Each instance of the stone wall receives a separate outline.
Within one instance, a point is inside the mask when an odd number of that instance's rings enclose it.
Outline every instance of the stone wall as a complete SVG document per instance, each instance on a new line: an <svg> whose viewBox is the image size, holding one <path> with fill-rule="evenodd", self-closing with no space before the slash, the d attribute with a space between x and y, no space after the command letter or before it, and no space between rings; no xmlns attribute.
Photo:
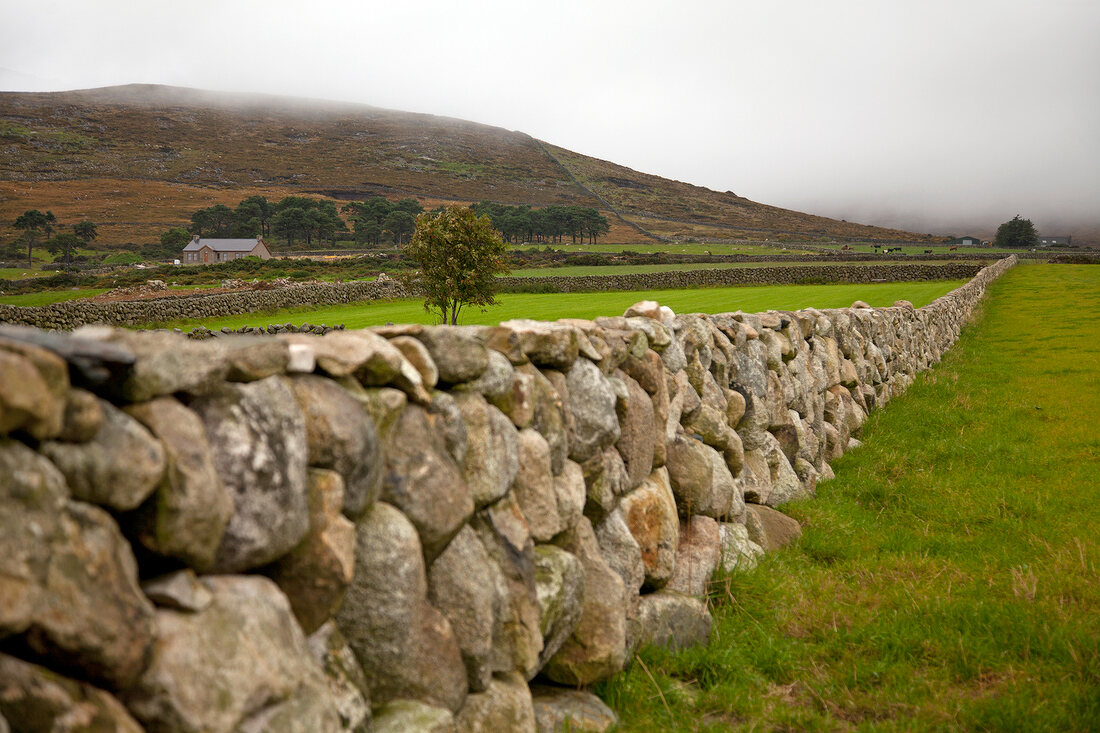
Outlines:
<svg viewBox="0 0 1100 733"><path fill-rule="evenodd" d="M614 715L583 687L619 672L640 644L690 645L707 642L712 622L702 597L713 574L751 568L761 554L797 537L799 525L776 509L832 476L828 463L852 447L869 411L901 392L954 342L989 282L1016 263L1008 257L930 305L768 313L678 314L646 301L619 317L540 323L514 320L495 327L395 326L365 330L190 341L179 335L91 326L67 334L0 326L0 729L167 731L550 731L572 714L604 730Z"/></svg>
<svg viewBox="0 0 1100 733"><path fill-rule="evenodd" d="M854 265L839 264L806 266L725 268L628 274L566 277L500 277L500 289L505 292L547 286L547 291L557 292L630 291L752 285L782 285L812 283L863 283L901 281L971 279L981 268L980 264L956 263L944 265L904 264Z"/></svg>
<svg viewBox="0 0 1100 733"><path fill-rule="evenodd" d="M388 277L377 280L340 283L309 283L287 288L214 294L202 294L117 302L68 301L37 307L0 305L0 321L46 329L69 330L88 324L103 323L134 325L174 321L186 318L202 319L304 306L341 304L406 297L410 295L398 281ZM933 265L902 265L831 265L793 268L787 267L737 268L599 276L529 278L504 277L499 280L501 291L574 292L669 289L705 286L783 284L814 282L865 282L970 278L980 269L974 264Z"/></svg>

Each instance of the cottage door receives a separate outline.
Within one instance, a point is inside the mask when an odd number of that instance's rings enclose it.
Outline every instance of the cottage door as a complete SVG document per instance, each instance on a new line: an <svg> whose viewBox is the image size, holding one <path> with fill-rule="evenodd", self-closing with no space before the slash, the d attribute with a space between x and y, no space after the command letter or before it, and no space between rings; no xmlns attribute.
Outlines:
<svg viewBox="0 0 1100 733"><path fill-rule="evenodd" d="M203 253L203 259L204 263L209 263L210 259L210 253L211 252L207 251Z"/></svg>

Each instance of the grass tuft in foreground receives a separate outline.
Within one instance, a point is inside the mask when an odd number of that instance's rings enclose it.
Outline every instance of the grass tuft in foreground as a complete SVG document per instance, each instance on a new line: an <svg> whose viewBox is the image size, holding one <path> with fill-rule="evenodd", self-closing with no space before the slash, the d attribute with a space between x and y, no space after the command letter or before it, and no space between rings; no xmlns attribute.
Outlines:
<svg viewBox="0 0 1100 733"><path fill-rule="evenodd" d="M835 463L837 479L819 487L818 498L784 508L805 525L799 544L766 558L756 570L714 582L715 627L711 646L676 654L650 648L598 691L621 714L625 731L824 730L1018 730L1083 731L1100 729L1100 435L1100 271L1086 266L1036 266L1015 268L990 288L981 321L969 327L943 362L870 420L862 435L867 444Z"/></svg>

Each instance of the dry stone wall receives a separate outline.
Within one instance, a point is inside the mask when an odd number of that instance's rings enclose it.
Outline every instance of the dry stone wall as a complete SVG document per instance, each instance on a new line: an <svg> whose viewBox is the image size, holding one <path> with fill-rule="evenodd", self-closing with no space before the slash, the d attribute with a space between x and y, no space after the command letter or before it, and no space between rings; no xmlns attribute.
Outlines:
<svg viewBox="0 0 1100 733"><path fill-rule="evenodd" d="M494 327L396 326L366 330L190 341L180 335L92 326L67 334L0 326L0 729L164 731L551 731L571 719L599 731L614 723L614 715L584 687L620 671L640 644L705 644L712 624L702 596L713 573L752 567L761 553L792 541L800 529L776 507L813 494L834 459L851 447L869 411L899 393L954 342L988 283L1016 262L1009 258L985 269L964 286L928 305L761 313L675 314L653 302L638 303L622 316L548 323L513 321Z"/></svg>
<svg viewBox="0 0 1100 733"><path fill-rule="evenodd" d="M268 311L301 306L343 304L374 300L410 297L410 293L397 281L387 276L377 280L340 283L312 283L276 289L113 302L74 300L36 307L0 305L0 321L46 329L71 330L83 325L102 323L133 325L174 321L187 318L199 319ZM735 268L688 271L674 271L627 275L529 278L508 277L500 279L499 286L502 291L579 292L664 289L729 285L791 284L811 282L863 282L970 278L981 268L973 264L931 265L833 265L793 268L787 267Z"/></svg>

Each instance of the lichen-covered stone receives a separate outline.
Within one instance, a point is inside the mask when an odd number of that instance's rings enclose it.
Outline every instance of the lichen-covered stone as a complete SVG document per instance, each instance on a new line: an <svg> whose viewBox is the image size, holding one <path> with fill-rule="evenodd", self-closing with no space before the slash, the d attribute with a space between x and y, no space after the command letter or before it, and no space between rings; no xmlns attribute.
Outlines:
<svg viewBox="0 0 1100 733"><path fill-rule="evenodd" d="M710 517L694 515L681 524L676 564L673 576L664 588L694 597L704 597L709 583L718 565L721 554L721 536L719 523Z"/></svg>
<svg viewBox="0 0 1100 733"><path fill-rule="evenodd" d="M502 600L494 629L491 664L494 672L518 671L527 679L533 677L539 666L539 657L543 647L535 575L535 551L527 523L514 497L510 494L477 513L472 524L492 560L496 581L500 584Z"/></svg>
<svg viewBox="0 0 1100 733"><path fill-rule="evenodd" d="M369 685L371 702L376 706L396 699L414 699L455 711L461 708L468 689L466 672L459 646L451 626L445 616L429 604L426 572L417 529L399 510L384 502L376 502L357 525L356 567L353 581L336 616L337 624L359 661Z"/></svg>
<svg viewBox="0 0 1100 733"><path fill-rule="evenodd" d="M525 680L518 673L505 673L493 678L492 682L484 692L469 695L464 706L455 717L456 730L461 733L535 733L536 725L531 693Z"/></svg>
<svg viewBox="0 0 1100 733"><path fill-rule="evenodd" d="M566 382L569 398L568 406L573 418L573 428L569 432L570 446L569 457L578 462L583 462L601 450L615 443L622 436L615 411L616 395L608 381L595 364L585 359L578 359L566 373Z"/></svg>
<svg viewBox="0 0 1100 733"><path fill-rule="evenodd" d="M575 733L605 733L615 727L619 722L615 713L593 693L580 690L544 685L535 685L531 689L538 733L562 733L568 731Z"/></svg>
<svg viewBox="0 0 1100 733"><path fill-rule="evenodd" d="M302 375L290 380L294 395L305 419L309 466L335 470L344 478L344 513L353 518L360 516L378 496L381 488L382 459L380 443L375 426L366 410L354 397L331 380L312 375Z"/></svg>
<svg viewBox="0 0 1100 733"><path fill-rule="evenodd" d="M636 487L648 476L652 469L654 461L656 424L653 403L646 391L633 379L621 372L620 377L628 390L628 398L619 410L618 418L621 430L621 435L615 446L622 457L627 471L629 489Z"/></svg>
<svg viewBox="0 0 1100 733"><path fill-rule="evenodd" d="M455 400L461 414L467 435L467 446L463 468L463 473L475 506L482 507L492 503L504 496L516 478L520 465L516 430L509 419L495 407L489 404L478 392L456 394Z"/></svg>
<svg viewBox="0 0 1100 733"><path fill-rule="evenodd" d="M537 596L540 613L540 628L543 638L543 649L540 655L540 664L544 664L562 645L569 637L580 619L585 589L585 572L583 563L574 555L554 545L536 545L535 550L535 577Z"/></svg>
<svg viewBox="0 0 1100 733"><path fill-rule="evenodd" d="M743 511L743 495L740 483L733 478L724 459L713 448L681 432L669 446L667 466L668 473L678 509L684 515L699 514L721 519L739 516Z"/></svg>
<svg viewBox="0 0 1100 733"><path fill-rule="evenodd" d="M746 521L746 525L750 539L767 551L777 550L797 540L801 535L801 527L796 520L769 507L749 504Z"/></svg>
<svg viewBox="0 0 1100 733"><path fill-rule="evenodd" d="M632 640L634 648L650 645L679 649L706 644L709 639L713 621L703 600L668 590L641 596L630 622Z"/></svg>
<svg viewBox="0 0 1100 733"><path fill-rule="evenodd" d="M719 565L724 572L729 573L754 569L758 560L764 553L764 549L751 539L746 525L739 523L721 523L720 528L720 547L721 551Z"/></svg>
<svg viewBox="0 0 1100 733"><path fill-rule="evenodd" d="M487 689L492 673L490 658L498 613L503 602L502 595L489 554L473 529L468 525L463 527L443 552L431 565L428 576L430 601L434 607L444 614L450 623L461 652L470 689L476 692Z"/></svg>
<svg viewBox="0 0 1100 733"><path fill-rule="evenodd" d="M140 423L106 401L101 400L100 405L103 415L103 423L91 441L83 443L49 442L42 444L41 450L62 471L75 498L124 511L136 508L154 491L164 475L166 466L165 451L161 443Z"/></svg>
<svg viewBox="0 0 1100 733"><path fill-rule="evenodd" d="M437 368L440 382L453 384L471 381L479 377L488 367L488 351L477 328L435 326L424 329L415 335L425 346L430 354Z"/></svg>
<svg viewBox="0 0 1100 733"><path fill-rule="evenodd" d="M339 473L325 469L309 469L309 530L301 542L270 568L270 575L287 596L293 611L304 633L311 634L330 618L339 606L354 573L355 525L341 514L344 504L344 482Z"/></svg>
<svg viewBox="0 0 1100 733"><path fill-rule="evenodd" d="M152 641L153 608L137 585L137 566L130 548L110 515L95 506L70 500L61 473L48 461L19 442L0 439L0 575L0 637L19 636L33 652L53 658L59 667L113 688L126 686L140 671Z"/></svg>
<svg viewBox="0 0 1100 733"><path fill-rule="evenodd" d="M339 730L357 733L370 729L371 711L368 684L359 664L343 635L333 621L328 621L306 639L311 654L322 670L334 705L334 710L339 717L340 726Z"/></svg>
<svg viewBox="0 0 1100 733"><path fill-rule="evenodd" d="M209 606L197 614L163 609L156 611L156 644L147 668L124 696L128 708L148 729L179 731L183 733L229 733L236 730L283 730L289 717L303 730L335 730L339 723L321 670L311 654L285 597L271 581L260 576L205 577L202 581L214 598Z"/></svg>
<svg viewBox="0 0 1100 733"><path fill-rule="evenodd" d="M388 702L376 710L371 729L375 733L457 733L454 716L451 710L430 705L412 699L399 699Z"/></svg>
<svg viewBox="0 0 1100 733"><path fill-rule="evenodd" d="M203 424L197 414L171 397L159 397L147 402L127 406L126 412L139 421L160 441L167 459L167 470L153 496L132 519L131 524L142 544L153 552L180 559L199 570L206 570L212 563L228 522L234 510L234 500L220 480Z"/></svg>
<svg viewBox="0 0 1100 733"><path fill-rule="evenodd" d="M546 663L542 671L547 678L563 684L584 685L606 678L622 669L625 661L626 633L626 611L624 587L621 578L609 567L600 554L598 544L589 520L582 517L575 526L555 539L555 543L579 558L584 568L584 594L580 618L569 637L560 648Z"/></svg>
<svg viewBox="0 0 1100 733"><path fill-rule="evenodd" d="M628 599L638 594L645 580L645 566L642 559L641 549L626 523L622 508L618 507L594 527L601 554L610 567L622 578Z"/></svg>
<svg viewBox="0 0 1100 733"><path fill-rule="evenodd" d="M276 376L253 382L226 384L218 390L194 400L190 406L202 419L219 476L234 501L234 511L226 527L211 569L220 572L238 572L268 563L284 555L304 537L309 527L307 492L307 443L305 421L285 377Z"/></svg>
<svg viewBox="0 0 1100 733"><path fill-rule="evenodd" d="M475 507L469 488L440 435L432 427L426 411L417 405L408 405L399 418L385 449L385 471L383 481L382 499L401 510L417 529L427 562L434 559L471 516Z"/></svg>
<svg viewBox="0 0 1100 733"><path fill-rule="evenodd" d="M541 434L531 428L519 432L517 440L518 446L519 468L512 486L516 500L527 521L530 533L535 542L546 542L566 528L558 509L558 504L554 489L554 477L551 471L549 446Z"/></svg>
<svg viewBox="0 0 1100 733"><path fill-rule="evenodd" d="M0 653L0 731L67 733L82 731L110 731L118 733L143 733L143 729L114 696L85 682L65 677L43 667Z"/></svg>

